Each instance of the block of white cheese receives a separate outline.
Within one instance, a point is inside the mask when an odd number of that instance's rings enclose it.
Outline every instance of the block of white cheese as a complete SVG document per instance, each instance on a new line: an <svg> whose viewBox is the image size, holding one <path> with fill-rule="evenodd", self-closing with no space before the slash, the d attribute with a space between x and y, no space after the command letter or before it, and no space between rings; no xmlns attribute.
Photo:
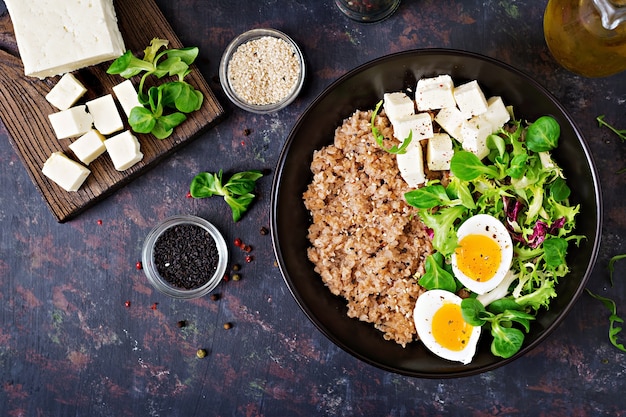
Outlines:
<svg viewBox="0 0 626 417"><path fill-rule="evenodd" d="M66 110L75 104L87 91L83 84L70 73L66 73L61 77L57 83L49 92L45 97L48 102L49 102L60 110Z"/></svg>
<svg viewBox="0 0 626 417"><path fill-rule="evenodd" d="M123 171L131 167L143 159L143 155L140 150L140 144L137 138L128 130L127 130L103 141L110 157L117 171Z"/></svg>
<svg viewBox="0 0 626 417"><path fill-rule="evenodd" d="M108 94L86 102L89 113L92 115L95 128L103 135L108 135L123 129L124 125L118 111L114 100L112 94Z"/></svg>
<svg viewBox="0 0 626 417"><path fill-rule="evenodd" d="M481 116L476 116L463 123L461 130L461 140L463 149L472 152L481 159L485 158L490 152L487 146L487 138L493 131L492 125Z"/></svg>
<svg viewBox="0 0 626 417"><path fill-rule="evenodd" d="M433 137L428 140L427 149L427 165L430 171L441 171L450 169L450 162L454 153L452 142L452 140L448 134L444 133L436 133Z"/></svg>
<svg viewBox="0 0 626 417"><path fill-rule="evenodd" d="M454 94L454 84L452 78L448 75L442 75L432 78L425 78L418 80L416 88L415 101L419 111L433 110L456 106Z"/></svg>
<svg viewBox="0 0 626 417"><path fill-rule="evenodd" d="M130 80L126 80L121 83L114 86L113 91L115 95L127 117L129 117L130 113L133 108L141 105L138 99L138 94L135 88Z"/></svg>
<svg viewBox="0 0 626 417"><path fill-rule="evenodd" d="M113 0L4 0L14 27L16 40L26 75L41 78L67 73L87 66L94 65L117 58L125 52L124 42L118 26Z"/></svg>
<svg viewBox="0 0 626 417"><path fill-rule="evenodd" d="M61 152L53 152L45 162L42 169L42 173L51 180L67 191L78 191L78 190L90 174L90 170L83 166L79 163L72 160Z"/></svg>
<svg viewBox="0 0 626 417"><path fill-rule="evenodd" d="M448 107L440 110L435 117L435 120L439 125L442 128L451 136L461 142L461 128L464 122L467 120L461 112L457 107Z"/></svg>
<svg viewBox="0 0 626 417"><path fill-rule="evenodd" d="M423 150L420 141L413 140L408 146L405 154L397 154L396 157L399 171L402 177L409 186L413 188L416 188L425 183L424 165Z"/></svg>
<svg viewBox="0 0 626 417"><path fill-rule="evenodd" d="M433 130L432 119L429 113L419 113L401 117L393 123L394 135L399 141L404 141L412 131L412 140L416 142L433 137Z"/></svg>
<svg viewBox="0 0 626 417"><path fill-rule="evenodd" d="M488 107L487 101L477 81L475 80L456 87L454 90L454 96L459 109L464 115L468 119L474 116L480 115L486 112Z"/></svg>
<svg viewBox="0 0 626 417"><path fill-rule="evenodd" d="M105 138L96 129L92 129L70 144L69 147L79 160L84 164L88 165L107 150L104 144Z"/></svg>
<svg viewBox="0 0 626 417"><path fill-rule="evenodd" d="M501 97L495 96L497 97L492 97L487 100L488 106L487 111L481 116L486 120L492 125L492 132L496 131L502 127L509 121L511 117L509 112L502 100Z"/></svg>
<svg viewBox="0 0 626 417"><path fill-rule="evenodd" d="M81 136L92 128L93 122L93 118L86 110L86 105L78 105L65 110L50 114L48 116L56 136L58 139L62 139Z"/></svg>
<svg viewBox="0 0 626 417"><path fill-rule="evenodd" d="M391 93L385 93L384 96L383 107L387 116L392 123L403 117L411 115L415 112L413 100L404 93L402 92L395 92Z"/></svg>

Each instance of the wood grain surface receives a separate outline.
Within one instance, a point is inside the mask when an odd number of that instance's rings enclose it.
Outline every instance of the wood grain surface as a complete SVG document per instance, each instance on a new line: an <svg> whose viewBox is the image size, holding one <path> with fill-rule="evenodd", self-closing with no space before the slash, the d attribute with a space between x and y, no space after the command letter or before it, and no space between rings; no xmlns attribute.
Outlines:
<svg viewBox="0 0 626 417"><path fill-rule="evenodd" d="M60 77L53 77L43 80L25 76L14 36L12 24L8 13L0 17L0 101L0 116L9 133L11 144L20 157L33 181L55 217L61 222L67 221L91 205L105 197L152 167L166 156L222 119L224 111L204 78L194 65L186 80L204 94L205 99L201 109L189 115L188 119L174 131L173 135L164 140L159 140L151 135L137 135L145 158L140 162L124 172L116 171L110 159L104 154L88 166L92 173L78 192L67 192L41 174L41 167L53 151L65 151L68 156L74 157L68 146L72 140L56 138L48 118L49 114L59 111L44 99L48 91L53 87ZM187 46L182 44L153 0L115 1L119 26L125 42L125 47L140 55L152 38L156 37L169 40L172 48ZM106 74L110 62L75 71L74 75L89 89L78 104L111 92L113 86L124 80L117 75Z"/></svg>

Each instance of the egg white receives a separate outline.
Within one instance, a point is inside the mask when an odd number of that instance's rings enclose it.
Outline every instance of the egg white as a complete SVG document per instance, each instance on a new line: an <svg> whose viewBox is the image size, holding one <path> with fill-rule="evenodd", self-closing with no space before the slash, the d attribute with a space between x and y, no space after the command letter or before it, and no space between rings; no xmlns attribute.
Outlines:
<svg viewBox="0 0 626 417"><path fill-rule="evenodd" d="M460 306L462 299L453 293L443 290L430 290L420 295L417 300L414 309L414 321L416 330L419 337L427 348L436 355L448 360L459 362L466 364L470 363L476 351L476 347L480 336L481 330L481 326L474 326L467 344L463 349L459 351L451 350L439 344L433 335L432 324L435 313L446 303L453 303Z"/></svg>
<svg viewBox="0 0 626 417"><path fill-rule="evenodd" d="M478 214L467 219L458 229L457 234L459 243L466 236L471 234L487 236L495 241L500 248L501 254L501 260L498 269L492 278L486 281L479 282L469 277L460 270L458 265L456 252L451 255L451 263L454 274L457 279L472 292L479 294L483 294L495 288L500 284L510 269L513 256L513 245L511 237L503 223L491 215L483 214Z"/></svg>

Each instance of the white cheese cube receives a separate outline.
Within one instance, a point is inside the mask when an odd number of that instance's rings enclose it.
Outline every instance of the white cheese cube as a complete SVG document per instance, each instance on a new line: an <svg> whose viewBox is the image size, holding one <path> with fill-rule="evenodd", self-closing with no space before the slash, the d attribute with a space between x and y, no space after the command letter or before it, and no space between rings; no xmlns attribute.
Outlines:
<svg viewBox="0 0 626 417"><path fill-rule="evenodd" d="M83 84L79 81L70 73L66 73L61 77L57 83L49 92L45 97L48 102L49 102L60 110L66 110L75 104L87 91Z"/></svg>
<svg viewBox="0 0 626 417"><path fill-rule="evenodd" d="M481 116L485 119L492 125L494 132L501 128L506 123L510 120L510 114L503 102L502 98L497 96L496 97L492 97L487 100L488 106L488 110Z"/></svg>
<svg viewBox="0 0 626 417"><path fill-rule="evenodd" d="M51 180L67 191L78 191L90 173L90 170L78 163L68 158L66 155L61 152L53 152L45 162L42 169L42 173Z"/></svg>
<svg viewBox="0 0 626 417"><path fill-rule="evenodd" d="M406 153L402 154L397 154L396 157L399 171L402 177L410 187L415 188L425 183L424 165L423 152L421 144L419 141L413 141L408 145Z"/></svg>
<svg viewBox="0 0 626 417"><path fill-rule="evenodd" d="M420 79L417 84L415 97L418 110L421 111L432 110L456 106L456 103L454 95L454 86L452 78L448 75L441 75L433 78Z"/></svg>
<svg viewBox="0 0 626 417"><path fill-rule="evenodd" d="M138 99L138 94L130 79L125 81L113 87L113 90L121 106L128 118L133 107L142 106Z"/></svg>
<svg viewBox="0 0 626 417"><path fill-rule="evenodd" d="M387 116L392 124L400 118L414 114L414 102L404 92L395 92L391 93L385 93L384 98L383 107Z"/></svg>
<svg viewBox="0 0 626 417"><path fill-rule="evenodd" d="M403 141L408 137L410 132L412 132L412 141L417 142L421 140L427 139L433 136L433 128L431 115L427 113L419 113L402 117L393 124L394 131L394 135L398 140Z"/></svg>
<svg viewBox="0 0 626 417"><path fill-rule="evenodd" d="M117 171L123 171L131 167L143 159L143 155L140 150L140 144L137 138L128 130L110 138L105 140L104 143L108 153Z"/></svg>
<svg viewBox="0 0 626 417"><path fill-rule="evenodd" d="M93 118L95 128L103 135L108 135L123 129L124 125L111 94L107 94L107 95L97 98L86 103L88 109Z"/></svg>
<svg viewBox="0 0 626 417"><path fill-rule="evenodd" d="M58 75L91 65L97 64L117 58L125 52L124 42L118 27L113 0L92 0L88 1L78 0L5 0L13 25L20 56L23 62L25 75L42 78Z"/></svg>
<svg viewBox="0 0 626 417"><path fill-rule="evenodd" d="M442 128L451 136L461 142L461 128L466 119L459 109L455 107L448 107L440 110L435 117L435 120L439 125Z"/></svg>
<svg viewBox="0 0 626 417"><path fill-rule="evenodd" d="M92 128L93 120L91 114L87 113L85 105L79 105L65 110L48 115L50 121L56 136L58 139L62 139L81 136Z"/></svg>
<svg viewBox="0 0 626 417"><path fill-rule="evenodd" d="M474 116L480 115L486 112L488 106L487 101L483 93L476 80L475 80L459 86L454 89L454 96L457 104L460 110L465 116L467 118Z"/></svg>
<svg viewBox="0 0 626 417"><path fill-rule="evenodd" d="M104 145L105 138L96 130L93 129L88 132L69 145L69 147L79 160L84 164L88 165L99 156L106 151L106 147Z"/></svg>
<svg viewBox="0 0 626 417"><path fill-rule="evenodd" d="M454 154L452 140L448 134L444 133L436 133L433 137L428 140L427 149L427 160L428 168L432 171L450 170L450 162Z"/></svg>
<svg viewBox="0 0 626 417"><path fill-rule="evenodd" d="M473 153L481 159L485 158L490 152L487 146L486 141L487 137L493 132L493 128L490 123L479 116L480 117L475 117L463 123L461 130L462 145L463 149Z"/></svg>

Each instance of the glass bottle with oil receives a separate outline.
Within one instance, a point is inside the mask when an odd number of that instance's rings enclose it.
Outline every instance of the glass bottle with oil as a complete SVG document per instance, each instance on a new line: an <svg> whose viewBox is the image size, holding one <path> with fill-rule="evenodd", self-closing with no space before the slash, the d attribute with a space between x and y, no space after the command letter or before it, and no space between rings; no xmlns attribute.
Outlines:
<svg viewBox="0 0 626 417"><path fill-rule="evenodd" d="M606 77L626 70L626 0L549 0L544 15L544 31L546 42L554 58L565 68L575 73L588 77Z"/></svg>

